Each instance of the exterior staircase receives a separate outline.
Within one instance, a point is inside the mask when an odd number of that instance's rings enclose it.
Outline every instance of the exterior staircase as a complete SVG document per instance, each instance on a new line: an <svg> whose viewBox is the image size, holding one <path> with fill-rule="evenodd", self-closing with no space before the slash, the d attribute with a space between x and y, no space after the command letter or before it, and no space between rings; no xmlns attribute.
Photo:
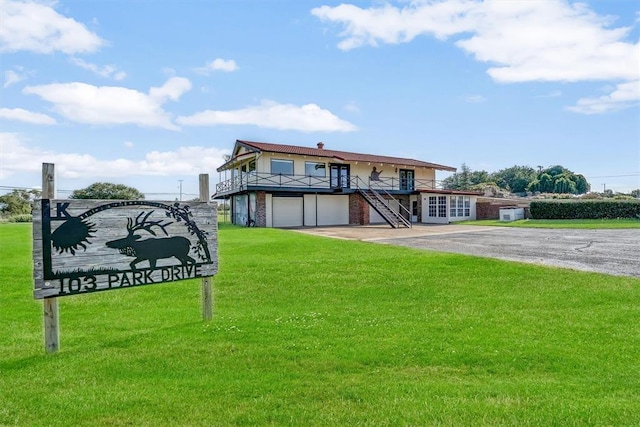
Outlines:
<svg viewBox="0 0 640 427"><path fill-rule="evenodd" d="M397 212L389 206L389 202L396 199L384 190L378 191L372 188L362 188L358 187L358 192L368 203L375 211L379 213L386 222L393 228L399 228L403 227L410 228L412 227L411 222L402 215L402 212ZM398 204L401 209L409 213L399 202ZM381 192L386 193L387 198L382 197Z"/></svg>

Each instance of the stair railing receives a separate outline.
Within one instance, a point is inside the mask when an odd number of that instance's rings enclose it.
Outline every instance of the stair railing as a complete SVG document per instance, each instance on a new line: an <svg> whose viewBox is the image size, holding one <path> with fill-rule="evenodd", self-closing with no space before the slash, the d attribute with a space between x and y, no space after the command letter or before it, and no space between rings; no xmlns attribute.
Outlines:
<svg viewBox="0 0 640 427"><path fill-rule="evenodd" d="M407 213L410 218L410 213L402 204L383 188L382 189L379 185L377 189L371 186L371 181L368 186L361 178L357 177L356 186L361 193L373 207L379 203L385 207L387 213L391 214L394 218L390 218L378 209L376 209L391 225L391 219L395 220L396 228L401 223L408 228L412 228L412 223L401 214L402 213L394 211L389 205L389 200L393 200L398 202L398 206ZM384 193L389 199L385 199L380 193L380 192ZM375 200L369 197L371 193L375 198Z"/></svg>
<svg viewBox="0 0 640 427"><path fill-rule="evenodd" d="M407 214L408 218L411 218L411 212L406 208L385 189L381 186L375 181L370 181L370 186L373 182L377 188L375 188L372 186L370 187L378 197L384 201L388 204L389 199L397 201L401 211L403 211ZM405 218L399 211L397 217L409 228L412 228L411 222ZM380 196L379 192L383 193L389 198L387 199Z"/></svg>

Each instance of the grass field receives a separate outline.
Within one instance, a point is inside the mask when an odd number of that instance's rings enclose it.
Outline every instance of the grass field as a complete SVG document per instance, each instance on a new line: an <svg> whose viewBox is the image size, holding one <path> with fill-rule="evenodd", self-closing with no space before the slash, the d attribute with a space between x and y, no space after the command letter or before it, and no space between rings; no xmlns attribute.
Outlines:
<svg viewBox="0 0 640 427"><path fill-rule="evenodd" d="M622 219L568 220L543 220L525 219L516 221L506 222L495 220L482 220L457 222L457 224L474 225L502 226L507 227L538 228L560 228L583 229L615 229L640 228L640 219Z"/></svg>
<svg viewBox="0 0 640 427"><path fill-rule="evenodd" d="M196 280L60 298L61 351L49 356L43 351L42 302L32 299L30 224L2 224L0 232L0 425L175 426L214 425L379 426L384 425L563 426L640 425L640 280L381 245L316 237L280 230L223 226L220 232L220 272L214 281L214 319L206 324L200 317L200 283Z"/></svg>

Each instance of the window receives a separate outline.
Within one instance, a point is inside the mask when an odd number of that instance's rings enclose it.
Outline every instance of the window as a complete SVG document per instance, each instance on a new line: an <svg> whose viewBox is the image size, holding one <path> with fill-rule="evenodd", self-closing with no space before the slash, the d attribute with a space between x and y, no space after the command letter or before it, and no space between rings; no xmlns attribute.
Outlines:
<svg viewBox="0 0 640 427"><path fill-rule="evenodd" d="M438 196L438 217L446 217L447 215L447 210L446 212L447 205L446 196Z"/></svg>
<svg viewBox="0 0 640 427"><path fill-rule="evenodd" d="M450 217L470 217L470 196L450 196Z"/></svg>
<svg viewBox="0 0 640 427"><path fill-rule="evenodd" d="M429 199L428 212L428 216L432 217L436 217L437 211L437 197L433 196L430 196Z"/></svg>
<svg viewBox="0 0 640 427"><path fill-rule="evenodd" d="M305 176L322 177L326 177L326 167L325 163L309 162L305 162Z"/></svg>
<svg viewBox="0 0 640 427"><path fill-rule="evenodd" d="M447 196L429 196L428 211L428 217L437 217L446 218L447 214Z"/></svg>
<svg viewBox="0 0 640 427"><path fill-rule="evenodd" d="M350 169L349 165L339 164L330 164L330 182L331 188L350 188Z"/></svg>
<svg viewBox="0 0 640 427"><path fill-rule="evenodd" d="M293 160L289 160L271 159L271 173L274 174L293 175Z"/></svg>

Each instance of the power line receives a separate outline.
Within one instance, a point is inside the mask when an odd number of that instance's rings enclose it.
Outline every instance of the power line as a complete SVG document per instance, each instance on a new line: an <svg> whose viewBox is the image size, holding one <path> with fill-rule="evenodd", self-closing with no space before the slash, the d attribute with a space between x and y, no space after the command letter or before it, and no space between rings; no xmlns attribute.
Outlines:
<svg viewBox="0 0 640 427"><path fill-rule="evenodd" d="M10 186L0 185L0 190L42 190L38 187L32 187ZM147 192L141 191L141 193L148 195L178 195L181 193L175 192ZM59 189L58 192L71 193L76 190L71 190ZM198 194L190 193L183 192L182 194L188 196L198 196Z"/></svg>
<svg viewBox="0 0 640 427"><path fill-rule="evenodd" d="M623 177L640 176L640 172L636 172L634 173L618 175L598 176L589 176L584 178L587 178L591 179L600 178L608 178Z"/></svg>
<svg viewBox="0 0 640 427"><path fill-rule="evenodd" d="M39 190L39 188L31 187L20 187L8 186L4 186L0 185L0 189L7 189L12 190L16 189L17 190Z"/></svg>

